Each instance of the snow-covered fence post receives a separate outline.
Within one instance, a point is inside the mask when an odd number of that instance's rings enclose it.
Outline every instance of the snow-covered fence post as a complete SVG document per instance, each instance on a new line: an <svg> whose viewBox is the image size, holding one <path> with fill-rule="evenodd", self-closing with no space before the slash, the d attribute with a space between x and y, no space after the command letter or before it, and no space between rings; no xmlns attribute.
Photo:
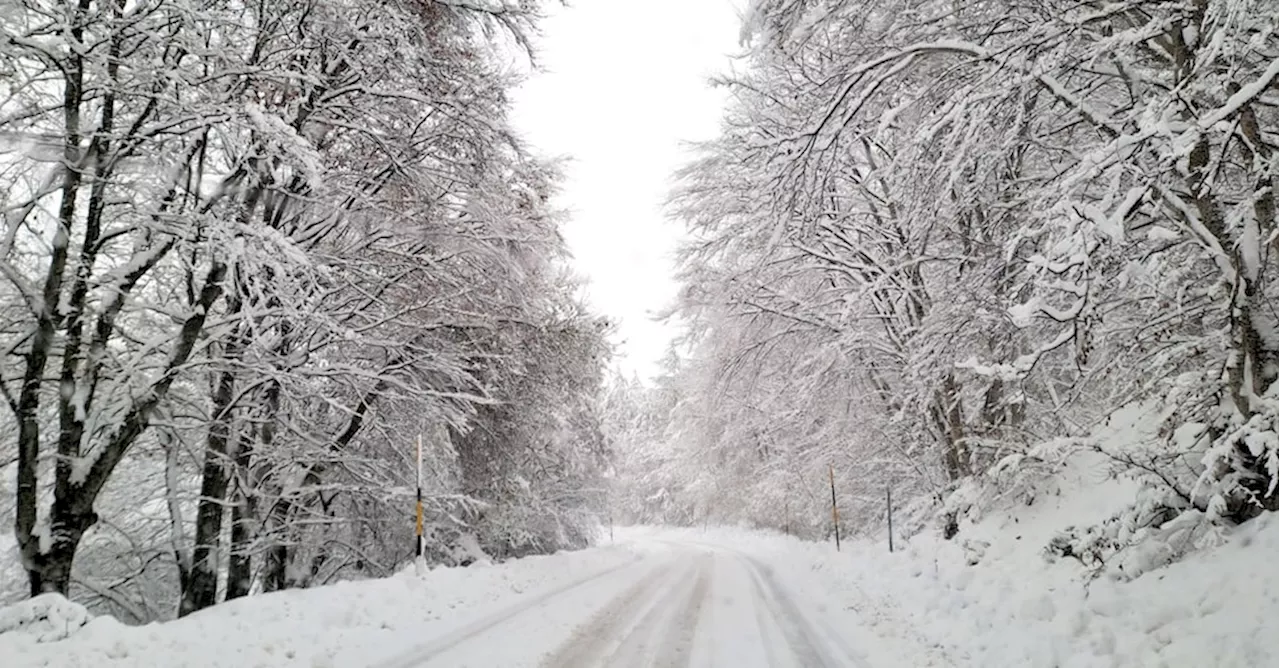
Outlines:
<svg viewBox="0 0 1280 668"><path fill-rule="evenodd" d="M894 549L893 544L892 502L891 495L891 487L886 486L886 503L887 515L889 552L893 553Z"/></svg>
<svg viewBox="0 0 1280 668"><path fill-rule="evenodd" d="M834 529L837 551L840 551L840 538L839 519L834 480L834 471L833 466L829 465L829 475L831 492L833 525Z"/></svg>
<svg viewBox="0 0 1280 668"><path fill-rule="evenodd" d="M416 479L416 536L415 569L417 575L422 575L425 570L424 543L424 526L422 491L422 437L420 433L417 438Z"/></svg>

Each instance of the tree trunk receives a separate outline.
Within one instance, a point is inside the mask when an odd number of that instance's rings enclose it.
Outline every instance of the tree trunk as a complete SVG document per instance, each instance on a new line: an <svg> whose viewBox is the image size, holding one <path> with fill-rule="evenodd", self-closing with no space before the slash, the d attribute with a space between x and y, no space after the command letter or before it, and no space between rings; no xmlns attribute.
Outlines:
<svg viewBox="0 0 1280 668"><path fill-rule="evenodd" d="M281 591L288 588L287 575L289 556L288 546L282 543L277 543L268 550L263 578L263 592Z"/></svg>
<svg viewBox="0 0 1280 668"><path fill-rule="evenodd" d="M960 392L953 375L949 373L943 378L943 386L935 394L935 398L931 410L935 424L939 431L943 449L942 455L943 465L949 480L955 481L972 473L970 454L964 440L965 436L960 401Z"/></svg>
<svg viewBox="0 0 1280 668"><path fill-rule="evenodd" d="M29 488L23 486L22 470L28 450L20 450L19 503L17 522L19 544L32 595L48 592L67 593L74 556L82 537L99 519L93 510L94 503L112 473L130 447L148 427L156 407L164 400L180 369L188 360L213 304L220 297L226 266L214 261L192 312L184 321L164 370L158 379L132 403L116 430L110 433L98 447L96 456L77 481L69 465L61 465L55 472L56 481L50 515L50 534L48 548L43 550L35 530L36 488L33 481ZM38 449L38 432L32 432L30 474L34 477L35 459ZM26 444L20 430L20 446ZM30 520L31 527L23 526Z"/></svg>
<svg viewBox="0 0 1280 668"><path fill-rule="evenodd" d="M226 593L226 601L249 594L252 583L251 550L255 534L253 527L256 514L256 508L250 476L252 475L252 443L247 435L241 438L235 459L236 483L236 499L232 509L231 542Z"/></svg>
<svg viewBox="0 0 1280 668"><path fill-rule="evenodd" d="M247 595L252 587L253 544L259 535L258 478L253 459L256 446L264 452L270 452L274 443L277 426L276 419L280 409L281 391L280 382L273 380L267 384L263 394L260 422L256 440L242 437L236 458L237 501L232 512L231 553L228 571L227 600ZM277 361L275 371L279 374L286 374L291 370L284 367L282 361L288 359L292 343L292 328L288 320L280 322L281 340L274 352ZM273 306L278 306L278 299L272 296ZM264 206L264 215L273 208Z"/></svg>
<svg viewBox="0 0 1280 668"><path fill-rule="evenodd" d="M83 504L67 502L64 498L54 503L51 525L51 538L49 549L40 553L37 558L37 568L28 571L33 596L44 593L68 594L74 558L79 544L84 535L99 519L92 511L84 511L79 508Z"/></svg>
<svg viewBox="0 0 1280 668"><path fill-rule="evenodd" d="M226 601L248 595L252 582L251 555L250 549L253 538L253 532L250 526L253 520L253 511L250 498L241 496L232 508L231 549L229 558Z"/></svg>
<svg viewBox="0 0 1280 668"><path fill-rule="evenodd" d="M218 553L221 542L223 515L226 509L230 462L228 450L235 393L235 374L233 369L227 368L220 372L213 396L212 418L208 428L197 517L195 543L192 553L191 571L188 580L183 583L178 616L183 616L215 604L217 593ZM242 348L241 333L235 332L229 339L223 352L223 360L238 360ZM234 313L237 309L233 307L228 310Z"/></svg>
<svg viewBox="0 0 1280 668"><path fill-rule="evenodd" d="M83 57L76 55L68 60L65 67L62 105L64 129L62 193L51 248L50 262L42 289L42 302L37 313L29 350L25 356L25 373L17 405L19 433L18 438L17 505L15 516L15 534L24 566L28 572L31 596L48 591L65 591L65 584L61 590L48 588L61 578L53 572L47 572L49 555L43 554L36 534L38 498L39 408L42 379L55 336L57 314L67 263L72 229L76 216L78 191L81 183L80 158L80 118L83 89ZM70 36L77 44L83 36L82 16L88 9L88 1L82 1L74 17L67 17L72 28ZM70 566L68 557L66 567L68 580Z"/></svg>

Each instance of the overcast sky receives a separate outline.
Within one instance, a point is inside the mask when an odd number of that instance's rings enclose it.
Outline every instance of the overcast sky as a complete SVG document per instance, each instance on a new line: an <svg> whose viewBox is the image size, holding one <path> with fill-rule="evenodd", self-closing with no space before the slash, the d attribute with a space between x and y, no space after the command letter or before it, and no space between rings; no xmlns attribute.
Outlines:
<svg viewBox="0 0 1280 668"><path fill-rule="evenodd" d="M649 379L676 330L651 318L675 297L672 254L682 233L678 225L664 219L662 207L672 173L689 157L681 142L710 139L717 133L725 95L707 85L708 76L727 71L731 55L738 52L740 0L571 0L572 7L556 7L542 25L541 72L516 91L514 123L539 153L572 158L558 205L570 211L565 233L578 272L588 279L587 296L594 308L619 323L618 342L623 369Z"/></svg>

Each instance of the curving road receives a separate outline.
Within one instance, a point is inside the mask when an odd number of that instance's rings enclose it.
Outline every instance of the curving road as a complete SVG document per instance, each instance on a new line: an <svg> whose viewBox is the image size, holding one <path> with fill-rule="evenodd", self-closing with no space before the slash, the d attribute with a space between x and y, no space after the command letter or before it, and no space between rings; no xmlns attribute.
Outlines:
<svg viewBox="0 0 1280 668"><path fill-rule="evenodd" d="M782 584L767 567L744 554L714 545L664 542L631 563L601 572L586 574L555 588L525 596L520 603L463 620L381 668L542 666L547 668L600 667L785 667L808 668L863 667L869 665L824 619L821 611L809 607Z"/></svg>

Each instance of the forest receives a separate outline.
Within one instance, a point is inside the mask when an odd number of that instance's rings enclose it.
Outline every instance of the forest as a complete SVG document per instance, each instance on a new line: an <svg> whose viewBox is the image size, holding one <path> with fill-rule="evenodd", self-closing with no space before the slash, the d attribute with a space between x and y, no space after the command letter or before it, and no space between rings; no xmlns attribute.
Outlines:
<svg viewBox="0 0 1280 668"><path fill-rule="evenodd" d="M688 325L654 388L632 381L611 387L608 414L623 470L616 493L629 521L687 524L747 522L810 538L831 538L831 493L835 493L846 533L884 536L890 493L907 535L928 528L954 534L958 518L977 518L1012 500L1031 502L1074 453L1087 452L1106 459L1111 474L1143 483L1130 508L1099 526L1066 527L1050 549L1094 566L1139 541L1171 545L1164 562L1215 542L1221 530L1277 508L1277 17L1273 5L1245 0L1194 0L1106 2L757 0L743 29L746 64L715 82L731 93L722 130L678 176L670 207L690 232L680 258L681 295L670 314ZM1123 438L1103 437L1122 414L1140 426Z"/></svg>
<svg viewBox="0 0 1280 668"><path fill-rule="evenodd" d="M611 322L587 307L562 234L562 163L539 154L513 129L511 93L537 61L542 3L535 0L5 0L0 3L0 210L0 519L0 605L52 592L131 624L178 618L242 596L392 575L414 558L416 448L421 443L426 561L450 567L589 546L606 524L747 525L813 539L882 535L892 506L901 536L931 530L951 539L963 521L1036 499L1072 457L1086 452L1140 488L1123 511L1101 523L1066 527L1044 550L1097 569L1138 543L1164 546L1154 559L1124 571L1128 579L1178 559L1278 505L1277 12L1263 0L982 0L751 0L744 15L741 55L711 83L729 94L719 137L699 144L674 179L667 210L687 231L676 264L680 295L661 316L684 327L652 380L619 370Z"/></svg>
<svg viewBox="0 0 1280 668"><path fill-rule="evenodd" d="M0 177L4 219L0 251L0 390L6 406L0 429L0 514L12 523L0 568L0 597L7 601L54 591L132 624L183 615L247 594L388 575L414 554L415 442L423 439L428 557L432 563L454 564L585 545L595 525L604 455L597 400L609 351L607 323L582 307L550 200L559 182L557 164L533 155L508 123L509 53L530 58L538 8L529 3L355 0L24 0L0 4Z"/></svg>

